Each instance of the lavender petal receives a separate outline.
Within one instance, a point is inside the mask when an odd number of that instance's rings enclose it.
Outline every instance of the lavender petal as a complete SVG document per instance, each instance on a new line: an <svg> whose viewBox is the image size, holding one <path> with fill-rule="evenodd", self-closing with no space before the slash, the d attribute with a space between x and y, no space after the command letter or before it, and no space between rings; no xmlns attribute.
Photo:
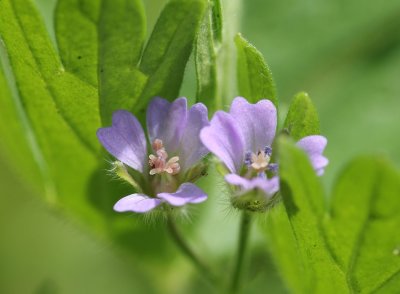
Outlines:
<svg viewBox="0 0 400 294"><path fill-rule="evenodd" d="M156 97L150 103L147 112L147 126L150 142L153 143L155 139L161 139L167 152L176 155L176 153L180 144L182 135L186 125L187 115L187 102L186 98L179 98L171 103L164 99Z"/></svg>
<svg viewBox="0 0 400 294"><path fill-rule="evenodd" d="M240 170L244 160L244 138L235 121L231 115L222 111L217 111L210 122L210 126L203 128L200 134L200 138L203 144L215 155L221 160L232 173L236 173Z"/></svg>
<svg viewBox="0 0 400 294"><path fill-rule="evenodd" d="M308 136L303 138L296 143L296 145L303 149L309 156L312 166L316 170L318 175L322 175L324 172L324 168L328 165L329 161L326 157L322 155L323 152L327 144L327 140L325 137L318 135Z"/></svg>
<svg viewBox="0 0 400 294"><path fill-rule="evenodd" d="M113 113L112 122L112 126L98 129L97 136L100 142L108 152L121 161L139 172L143 172L145 165L144 165L147 153L145 136L142 128L138 120L130 112L123 110L119 110Z"/></svg>
<svg viewBox="0 0 400 294"><path fill-rule="evenodd" d="M270 100L261 100L255 104L248 103L247 100L241 97L237 97L233 101L229 112L238 124L245 139L245 151L250 151L255 153L263 149L267 146L271 146L275 135L277 124L277 115L276 108Z"/></svg>
<svg viewBox="0 0 400 294"><path fill-rule="evenodd" d="M265 177L260 177L249 179L241 177L235 174L229 174L225 176L225 179L229 184L240 187L240 194L244 194L254 189L258 189L264 192L267 197L273 196L279 189L279 178L276 176L269 179Z"/></svg>
<svg viewBox="0 0 400 294"><path fill-rule="evenodd" d="M203 144L200 139L199 135L201 130L205 127L209 125L208 118L208 112L206 106L200 103L197 103L191 107L188 113L187 123L184 131L182 136L180 149L179 153L181 170L184 172L194 165L210 151L206 148Z"/></svg>
<svg viewBox="0 0 400 294"><path fill-rule="evenodd" d="M130 211L134 212L141 213L147 212L153 209L162 203L163 201L159 199L155 198L150 198L145 195L141 194L132 194L130 195L125 197L119 200L114 206L114 210L118 212L123 212Z"/></svg>
<svg viewBox="0 0 400 294"><path fill-rule="evenodd" d="M174 206L182 206L188 203L201 203L207 199L207 195L199 188L195 185L191 183L183 183L178 189L175 193L161 193L157 195L157 197L166 201L170 204Z"/></svg>

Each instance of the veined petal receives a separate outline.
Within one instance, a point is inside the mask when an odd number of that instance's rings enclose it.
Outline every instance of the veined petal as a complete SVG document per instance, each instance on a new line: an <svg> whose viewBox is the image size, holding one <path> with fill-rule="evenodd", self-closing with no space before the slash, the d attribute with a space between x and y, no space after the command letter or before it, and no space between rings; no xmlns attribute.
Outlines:
<svg viewBox="0 0 400 294"><path fill-rule="evenodd" d="M191 107L188 113L187 121L186 125L181 141L181 145L179 149L179 155L180 163L182 171L186 171L194 165L209 152L207 148L203 145L200 139L200 131L205 127L209 125L208 117L208 113L207 109L205 105L201 103L197 103Z"/></svg>
<svg viewBox="0 0 400 294"><path fill-rule="evenodd" d="M98 129L97 136L100 142L108 152L121 161L139 172L143 172L145 164L147 150L146 149L146 141L143 129L137 119L130 112L123 110L118 110L113 113L112 122L112 126Z"/></svg>
<svg viewBox="0 0 400 294"><path fill-rule="evenodd" d="M329 161L326 157L322 155L323 152L327 144L327 140L325 137L317 135L308 136L303 138L295 144L307 152L309 156L312 166L316 170L318 175L322 175L324 172L324 168L328 165Z"/></svg>
<svg viewBox="0 0 400 294"><path fill-rule="evenodd" d="M221 111L217 111L210 122L210 126L203 128L200 134L200 138L203 144L226 165L227 168L233 173L239 172L244 160L244 139L235 121L230 114Z"/></svg>
<svg viewBox="0 0 400 294"><path fill-rule="evenodd" d="M118 212L123 212L130 211L134 212L141 213L147 212L153 209L162 203L163 201L159 199L155 198L150 198L147 196L143 194L133 194L120 199L114 206L114 210Z"/></svg>
<svg viewBox="0 0 400 294"><path fill-rule="evenodd" d="M183 183L178 189L175 193L161 193L157 195L157 197L164 200L170 204L174 206L182 206L188 203L199 203L204 201L207 199L207 195L199 188L195 185L191 183Z"/></svg>
<svg viewBox="0 0 400 294"><path fill-rule="evenodd" d="M248 103L247 100L242 97L238 97L233 100L230 110L230 113L238 125L244 137L245 143L245 152L251 151L255 153L262 149L263 151L266 146L271 146L274 139L277 125L277 113L276 108L270 100L261 100L255 104Z"/></svg>
<svg viewBox="0 0 400 294"><path fill-rule="evenodd" d="M186 98L179 98L171 103L164 99L156 97L150 103L147 112L147 126L150 142L153 143L155 139L161 139L166 150L170 154L175 154L179 147L182 135L186 125L187 115L187 102Z"/></svg>
<svg viewBox="0 0 400 294"><path fill-rule="evenodd" d="M244 194L254 189L258 189L264 192L267 197L273 196L279 189L279 178L276 176L270 179L258 177L256 178L248 179L235 174L229 174L225 176L225 179L229 184L240 187L240 194Z"/></svg>

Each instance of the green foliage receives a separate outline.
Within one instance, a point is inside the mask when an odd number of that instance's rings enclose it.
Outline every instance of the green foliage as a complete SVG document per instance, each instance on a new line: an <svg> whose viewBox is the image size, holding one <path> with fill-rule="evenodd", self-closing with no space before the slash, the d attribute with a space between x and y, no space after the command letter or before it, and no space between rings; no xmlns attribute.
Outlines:
<svg viewBox="0 0 400 294"><path fill-rule="evenodd" d="M239 90L239 94L254 103L261 99L268 99L272 101L276 107L278 106L278 102L275 85L272 76L272 74L261 53L251 44L239 34L236 34L235 40L237 51L237 79Z"/></svg>
<svg viewBox="0 0 400 294"><path fill-rule="evenodd" d="M53 46L43 22L31 0L0 0L0 123L0 149L2 157L48 203L87 223L94 231L129 249L131 255L157 259L157 269L169 252L164 233L140 226L141 222L129 216L114 213L111 208L117 199L133 191L111 180L106 173L106 159L94 134L99 127L110 123L112 111L122 108L133 110L137 116L143 117L145 107L153 96L161 96L171 100L178 96L187 63L194 43L197 84L197 100L205 103L213 111L223 106L231 97L224 97L224 87L232 81L223 80L233 71L224 72L231 61L222 44L228 40L223 33L221 4L219 0L172 0L165 6L146 45L146 20L142 0L58 0L55 12L55 31L58 53ZM327 197L305 154L285 136L278 141L282 203L268 211L268 222L265 227L270 249L289 288L296 293L395 293L400 287L400 236L396 233L400 225L400 175L389 163L377 157L361 157L351 162L340 175L334 187L331 197ZM278 105L275 85L269 68L260 52L239 34L234 39L237 51L237 72L239 93L253 103L262 98L268 98ZM292 139L297 140L305 136L320 133L318 115L307 93L299 93L292 100L284 126ZM320 67L308 78L313 85L325 68ZM356 52L339 51L339 55L349 58L356 55L357 49L346 45ZM309 62L296 57L295 65ZM350 101L339 101L341 107L351 105ZM372 48L367 53L373 56L380 50ZM298 72L303 76L304 66L298 66ZM355 89L366 88L361 81ZM353 112L346 121L355 121ZM355 75L365 70L361 65ZM397 31L386 24L381 27ZM398 43L397 37L387 42ZM394 14L393 23L399 18ZM369 80L376 81L373 75Z"/></svg>
<svg viewBox="0 0 400 294"><path fill-rule="evenodd" d="M205 0L173 0L168 3L157 21L149 41L144 51L140 65L140 70L149 77L148 81L135 107L135 112L142 112L150 98L157 96L162 96L167 99L172 100L178 96L186 64L191 52L194 40L207 6Z"/></svg>
<svg viewBox="0 0 400 294"><path fill-rule="evenodd" d="M339 267L345 272L350 293L392 293L393 289L400 289L400 260L399 255L400 235L396 233L400 225L400 173L380 157L368 157L364 156L354 160L349 164L338 178L331 197L331 205L324 225L327 232L328 241Z"/></svg>
<svg viewBox="0 0 400 294"><path fill-rule="evenodd" d="M312 102L307 93L301 92L295 96L290 105L289 109L284 125L285 130L296 140L298 140L306 136L310 135L319 134L320 132L318 114Z"/></svg>
<svg viewBox="0 0 400 294"><path fill-rule="evenodd" d="M325 198L321 183L312 168L306 155L286 138L281 138L279 142L281 179L281 194L285 210L278 208L270 217L270 228L266 227L273 252L283 275L295 293L391 293L386 289L393 289L400 284L398 273L400 269L400 260L397 255L400 238L392 234L400 225L399 209L400 175L390 164L378 158L364 157L354 160L343 172L336 183L329 207L323 202ZM384 263L386 268L375 270Z"/></svg>
<svg viewBox="0 0 400 294"><path fill-rule="evenodd" d="M102 119L105 124L110 124L112 114L115 110L122 109L132 109L144 87L148 77L138 69L138 65L141 55L143 46L145 39L146 27L143 4L141 0L103 0L101 5L98 26L99 54L99 85L100 107Z"/></svg>
<svg viewBox="0 0 400 294"><path fill-rule="evenodd" d="M143 107L154 94L172 99L177 97L186 64L191 51L196 32L206 6L204 1L173 0L166 5L142 56L142 48L145 41L146 26L142 2L138 0L100 1L59 0L55 12L55 33L60 56L56 52L35 6L31 1L21 0L0 0L0 35L5 44L1 61L7 75L6 81L2 70L0 75L1 93L0 103L7 113L0 118L4 126L0 132L7 140L0 148L10 154L17 150L22 158L9 156L10 164L21 173L30 178L28 182L32 183L48 203L85 222L96 232L111 239L120 245L127 246L132 255L141 252L140 248L154 249L164 242L164 235L142 228L128 216L114 213L111 208L117 199L132 192L129 188L111 180L105 171L108 167L95 133L102 123L110 123L112 112L118 108L137 109L142 116L140 103ZM169 249L164 246L160 246L158 258ZM142 236L137 239L135 231Z"/></svg>
<svg viewBox="0 0 400 294"><path fill-rule="evenodd" d="M217 51L219 50L221 39L222 21L221 17L220 4L219 0L217 0L210 4L203 18L199 32L197 35L195 46L195 63L196 67L197 89L196 99L206 105L211 113L222 106L221 98L218 94L218 81L217 74L218 70L217 63Z"/></svg>

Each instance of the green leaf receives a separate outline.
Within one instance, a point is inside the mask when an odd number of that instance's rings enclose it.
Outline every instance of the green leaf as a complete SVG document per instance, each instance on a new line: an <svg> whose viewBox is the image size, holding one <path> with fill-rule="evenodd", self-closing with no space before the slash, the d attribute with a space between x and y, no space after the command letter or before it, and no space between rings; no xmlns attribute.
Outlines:
<svg viewBox="0 0 400 294"><path fill-rule="evenodd" d="M298 256L303 268L303 284L302 289L298 289L303 293L346 293L346 285L344 273L340 269L331 254L330 249L327 244L322 224L322 220L325 214L324 193L322 186L305 153L297 147L289 140L282 136L278 141L279 149L280 177L281 193L283 201L296 243L292 245L297 246ZM293 279L290 284L298 285L298 277L287 276L288 279ZM293 266L297 265L299 261L293 261ZM271 236L272 241L275 236ZM292 239L286 241L293 241L293 237Z"/></svg>
<svg viewBox="0 0 400 294"><path fill-rule="evenodd" d="M221 32L219 32L222 26L216 27L217 31L214 31L214 20L216 17L211 6L210 5L204 16L196 39L195 48L195 61L196 69L197 87L196 100L205 104L211 113L222 106L221 99L218 95L217 66L216 46L215 42L218 35L220 37Z"/></svg>
<svg viewBox="0 0 400 294"><path fill-rule="evenodd" d="M135 113L140 113L151 98L155 96L161 96L170 100L174 99L178 96L186 64L190 55L198 28L202 19L207 6L205 0L172 0L166 6L162 12L157 22L143 54L140 66L140 70L145 74L149 76L149 79L139 101L135 106Z"/></svg>
<svg viewBox="0 0 400 294"><path fill-rule="evenodd" d="M237 71L239 94L254 103L264 98L272 101L277 108L278 106L278 101L275 84L272 77L272 74L261 53L250 43L239 34L236 34L235 41L237 52Z"/></svg>
<svg viewBox="0 0 400 294"><path fill-rule="evenodd" d="M352 161L340 176L334 188L329 215L325 225L329 238L329 242L340 265L345 272L351 292L356 293L393 293L388 289L400 289L400 235L396 233L400 225L400 173L385 161L379 158L369 157L361 157Z"/></svg>
<svg viewBox="0 0 400 294"><path fill-rule="evenodd" d="M97 87L98 81L97 77L98 65L98 40L97 25L99 17L100 5L101 1L59 0L56 7L55 14L55 28L59 53L63 64L66 70L74 74L81 79L92 85Z"/></svg>
<svg viewBox="0 0 400 294"><path fill-rule="evenodd" d="M279 205L272 211L265 229L267 233L270 247L283 275L294 292L305 293L391 293L400 286L400 236L395 233L400 225L400 197L400 173L385 161L378 157L361 157L352 161L341 174L334 188L329 209L325 207L323 190L306 154L286 138L282 137L278 141L280 163L281 193L287 216L286 220Z"/></svg>
<svg viewBox="0 0 400 294"><path fill-rule="evenodd" d="M34 159L34 150L36 147L30 138L31 132L25 117L20 117L24 114L20 111L22 107L14 97L17 93L12 93L11 88L8 83L4 70L5 66L2 63L6 58L0 44L0 107L1 111L0 122L0 153L9 166L17 166L19 169L15 169L19 174L20 177L26 179L28 186L32 187L40 193L44 193L44 185L42 175L39 167L37 163Z"/></svg>
<svg viewBox="0 0 400 294"><path fill-rule="evenodd" d="M292 137L296 140L298 140L306 136L311 135L319 134L320 130L318 114L312 102L307 93L301 92L295 96L290 105L289 109L284 125L284 127Z"/></svg>
<svg viewBox="0 0 400 294"><path fill-rule="evenodd" d="M99 152L100 146L95 135L100 123L97 92L95 88L63 67L54 52L43 24L32 2L25 0L1 0L0 5L0 33L9 62L1 64L6 68L8 85L14 87L12 96L7 94L0 99L9 105L11 97L16 100L14 105L19 105L17 123L22 116L27 126L22 129L37 148L33 150L36 154L35 158L40 168L41 176L44 180L44 193L40 195L49 203L89 225L94 232L110 238L121 246L126 246L131 254L155 251L160 242L164 242L165 236L159 236L156 231L151 231L139 226L140 221L133 221L130 216L118 214L112 211L113 204L122 196L131 193L130 189L110 180L106 172L106 158ZM10 124L14 131L14 125L5 120L9 117L1 115L0 120L5 125ZM23 168L11 162L13 169L23 172ZM148 246L153 246L154 250L144 251ZM7 148L20 144L17 140ZM1 131L8 136L11 130ZM166 250L162 245L161 254L165 254ZM141 234L139 239L136 234Z"/></svg>
<svg viewBox="0 0 400 294"><path fill-rule="evenodd" d="M267 216L267 221L262 223L262 228L265 232L267 237L268 249L272 254L282 277L286 279L286 286L294 293L301 293L305 292L304 277L304 273L302 261L299 258L299 253L294 234L285 209L284 205L280 204L268 211Z"/></svg>
<svg viewBox="0 0 400 294"><path fill-rule="evenodd" d="M0 2L0 33L5 45L14 77L18 103L22 106L21 113L27 118L32 140L37 143L41 168L45 178L52 179L47 188L46 199L54 204L62 199L58 197L64 197L66 202L77 204L85 201L86 181L97 164L92 151L88 147L87 141L81 141L78 133L59 113L65 114L68 110L59 106L56 101L61 101L77 93L70 91L78 85L75 79L67 74L60 65L53 51L42 23L39 18L35 8L30 1L19 0L15 1L6 0ZM70 106L74 106L80 101L74 96ZM90 124L81 126L87 133ZM94 136L91 131L88 140L93 140ZM85 120L89 115L87 114L81 118ZM59 93L63 93L62 97L57 97ZM62 107L71 107L66 104ZM89 211L87 216L91 218Z"/></svg>
<svg viewBox="0 0 400 294"><path fill-rule="evenodd" d="M122 109L132 109L141 93L147 81L147 76L138 69L138 65L141 55L146 32L146 26L144 8L141 0L103 0L102 2L98 26L99 32L99 82L100 106L102 121L106 124L110 124L112 114L115 110Z"/></svg>

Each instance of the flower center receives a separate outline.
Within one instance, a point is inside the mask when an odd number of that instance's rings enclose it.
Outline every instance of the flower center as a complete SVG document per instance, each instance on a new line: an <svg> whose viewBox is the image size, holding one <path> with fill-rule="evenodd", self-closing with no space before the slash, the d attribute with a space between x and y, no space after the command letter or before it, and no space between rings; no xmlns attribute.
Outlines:
<svg viewBox="0 0 400 294"><path fill-rule="evenodd" d="M160 174L164 172L173 175L177 174L180 170L180 166L178 162L180 157L176 156L168 159L168 154L164 148L162 140L158 139L155 139L152 145L153 150L154 150L156 155L152 154L149 155L149 164L151 168L150 175Z"/></svg>
<svg viewBox="0 0 400 294"><path fill-rule="evenodd" d="M272 152L272 148L268 146L263 150L259 150L256 154L251 152L246 153L245 162L248 167L251 168L257 172L257 173L265 171L268 167L271 158Z"/></svg>

